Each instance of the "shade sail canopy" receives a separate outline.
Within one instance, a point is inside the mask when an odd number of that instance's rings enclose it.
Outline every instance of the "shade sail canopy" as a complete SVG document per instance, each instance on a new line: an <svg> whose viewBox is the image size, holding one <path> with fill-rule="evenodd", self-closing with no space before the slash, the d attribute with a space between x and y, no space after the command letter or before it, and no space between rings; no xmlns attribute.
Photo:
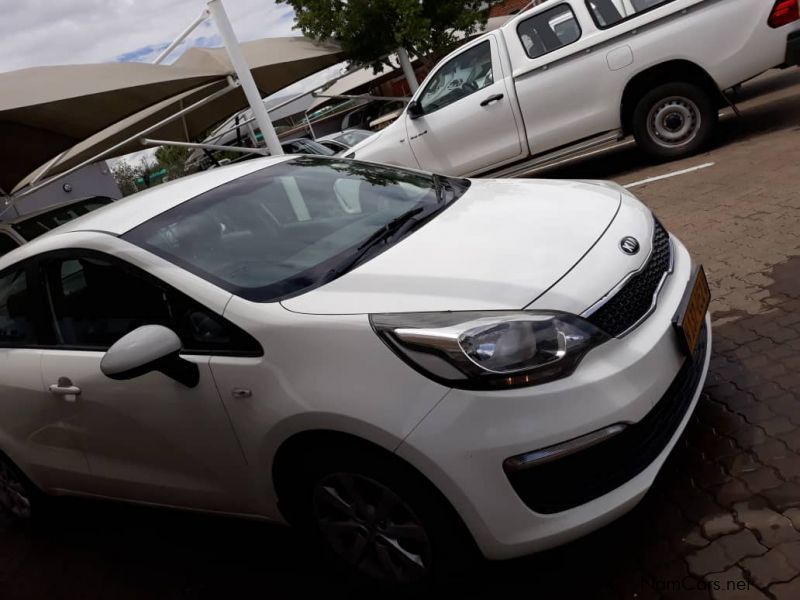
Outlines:
<svg viewBox="0 0 800 600"><path fill-rule="evenodd" d="M336 44L315 42L305 37L265 38L241 44L241 49L254 77L256 84L264 97L305 77L343 60L344 56L340 47ZM191 69L202 69L217 68L219 72L227 74L235 72L224 48L190 48L173 65L177 67Z"/></svg>
<svg viewBox="0 0 800 600"><path fill-rule="evenodd" d="M0 74L0 188L7 191L33 169L84 139L116 122L160 101L220 78L217 73L188 68L126 63L40 67Z"/></svg>
<svg viewBox="0 0 800 600"><path fill-rule="evenodd" d="M225 87L227 76L235 73L224 48L208 49L192 48L173 65L167 66L122 63L29 69L0 75L0 187L6 191L21 189L41 167L63 152L69 150L47 174L58 174L91 158L199 100ZM261 39L241 45L261 93L266 96L342 60L342 51L337 45L316 43L303 37ZM201 138L212 127L248 105L239 87L147 135L152 138L185 141ZM136 140L111 152L105 159L142 149ZM34 102L24 103L27 87ZM18 88L7 94L10 84Z"/></svg>

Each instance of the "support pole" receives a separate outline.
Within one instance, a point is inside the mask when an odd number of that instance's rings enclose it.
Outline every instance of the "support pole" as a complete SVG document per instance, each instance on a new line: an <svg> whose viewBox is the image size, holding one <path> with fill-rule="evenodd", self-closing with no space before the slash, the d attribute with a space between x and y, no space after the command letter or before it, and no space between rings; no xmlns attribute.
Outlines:
<svg viewBox="0 0 800 600"><path fill-rule="evenodd" d="M159 55L153 62L152 64L160 64L204 21L211 15L208 9L204 9L200 15L163 51Z"/></svg>
<svg viewBox="0 0 800 600"><path fill-rule="evenodd" d="M307 112L304 115L306 124L311 134L314 141L317 139L313 128Z"/></svg>
<svg viewBox="0 0 800 600"><path fill-rule="evenodd" d="M267 150L260 148L252 148L233 146L199 143L182 142L171 140L165 140L142 138L139 142L145 146L171 146L195 149L226 151L230 151L245 154L255 154L263 156Z"/></svg>
<svg viewBox="0 0 800 600"><path fill-rule="evenodd" d="M408 82L412 95L416 93L419 87L419 84L417 80L416 75L412 66L410 58L406 49L401 47L397 51L401 67Z"/></svg>
<svg viewBox="0 0 800 600"><path fill-rule="evenodd" d="M241 85L270 153L275 156L284 154L279 140L247 63L240 48L238 40L226 13L221 0L209 0L207 6L217 26Z"/></svg>

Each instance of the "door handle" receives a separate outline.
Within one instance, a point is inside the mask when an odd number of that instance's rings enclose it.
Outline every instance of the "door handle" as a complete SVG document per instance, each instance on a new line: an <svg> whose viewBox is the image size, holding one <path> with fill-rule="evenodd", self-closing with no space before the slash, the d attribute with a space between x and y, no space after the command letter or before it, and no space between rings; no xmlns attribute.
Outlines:
<svg viewBox="0 0 800 600"><path fill-rule="evenodd" d="M480 105L481 107L485 107L495 102L497 102L503 99L504 98L504 94L497 94L492 96L491 96L483 101Z"/></svg>
<svg viewBox="0 0 800 600"><path fill-rule="evenodd" d="M57 396L62 396L66 402L76 402L78 397L81 393L81 389L73 384L70 378L60 377L57 384L50 385L49 388L50 393Z"/></svg>

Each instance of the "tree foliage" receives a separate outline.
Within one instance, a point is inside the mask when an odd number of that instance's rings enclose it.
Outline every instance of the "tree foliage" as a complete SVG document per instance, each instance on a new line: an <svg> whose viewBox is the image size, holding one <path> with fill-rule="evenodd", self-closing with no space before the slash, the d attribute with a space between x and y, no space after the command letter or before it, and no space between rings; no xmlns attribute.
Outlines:
<svg viewBox="0 0 800 600"><path fill-rule="evenodd" d="M174 146L160 146L155 153L155 158L157 162L156 169L166 169L170 180L179 178L186 174L186 162L189 156L190 152L189 148Z"/></svg>
<svg viewBox="0 0 800 600"><path fill-rule="evenodd" d="M121 192L125 196L135 193L140 190L135 180L141 176L141 170L139 166L133 165L124 159L120 159L112 168L112 174Z"/></svg>
<svg viewBox="0 0 800 600"><path fill-rule="evenodd" d="M480 31L486 24L489 8L498 1L472 0L457 1L453 0L277 0L293 6L296 16L296 27L309 37L320 40L334 40L343 47L351 63L360 66L372 66L376 72L384 65L390 64L386 58L401 46L418 57L439 58L467 36Z"/></svg>

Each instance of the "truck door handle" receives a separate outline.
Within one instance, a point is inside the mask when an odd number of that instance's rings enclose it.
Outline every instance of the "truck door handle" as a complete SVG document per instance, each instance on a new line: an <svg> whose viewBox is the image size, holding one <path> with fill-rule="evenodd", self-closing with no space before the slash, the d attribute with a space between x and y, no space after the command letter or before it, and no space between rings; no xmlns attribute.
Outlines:
<svg viewBox="0 0 800 600"><path fill-rule="evenodd" d="M81 393L81 389L78 387L73 385L70 379L65 377L60 377L57 384L49 386L50 393L57 396L63 396L64 400L68 402L75 402Z"/></svg>
<svg viewBox="0 0 800 600"><path fill-rule="evenodd" d="M491 96L480 103L481 107L485 107L495 102L497 102L503 99L504 98L504 94L498 94Z"/></svg>

